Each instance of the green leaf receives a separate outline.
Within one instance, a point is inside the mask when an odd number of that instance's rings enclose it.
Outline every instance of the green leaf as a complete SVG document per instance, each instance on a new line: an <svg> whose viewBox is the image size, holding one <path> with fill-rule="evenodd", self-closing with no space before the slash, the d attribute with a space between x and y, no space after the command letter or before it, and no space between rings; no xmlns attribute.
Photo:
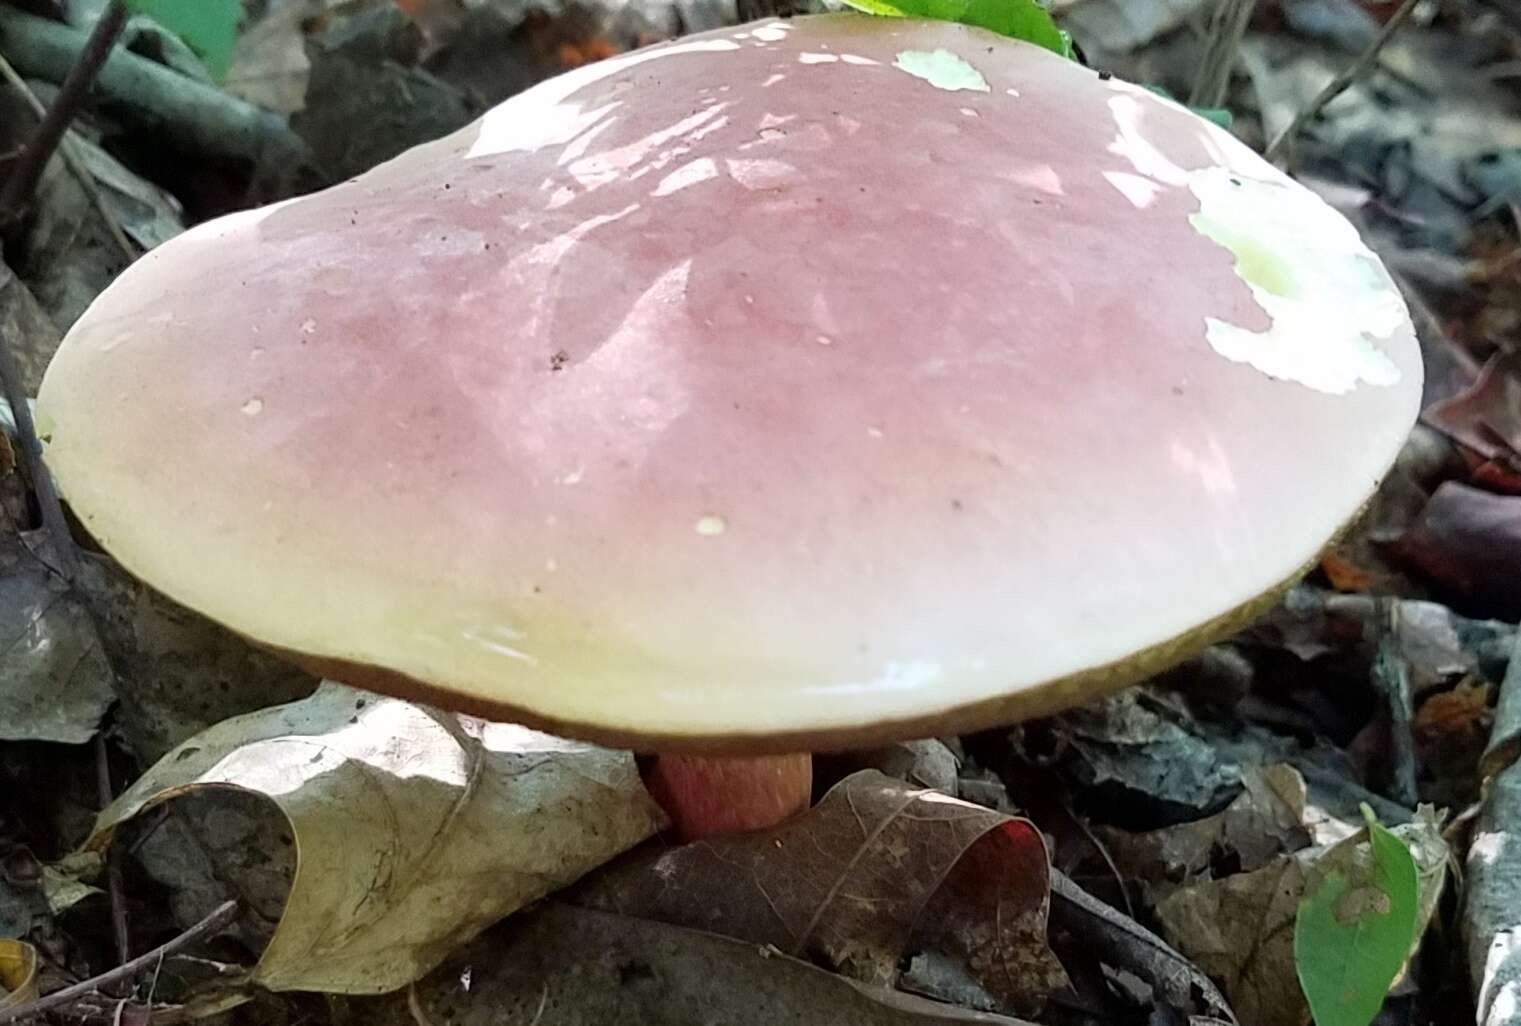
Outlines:
<svg viewBox="0 0 1521 1026"><path fill-rule="evenodd" d="M892 17L916 17L963 23L987 29L1005 36L1030 42L1072 59L1074 55L1070 36L1058 28L1045 8L1035 0L844 0L849 6L869 14Z"/></svg>
<svg viewBox="0 0 1521 1026"><path fill-rule="evenodd" d="M230 66L237 29L243 13L242 0L126 0L126 6L132 12L150 17L165 29L181 38L204 62L217 81L224 79Z"/></svg>
<svg viewBox="0 0 1521 1026"><path fill-rule="evenodd" d="M1234 121L1233 113L1227 108L1197 107L1185 104L1191 112L1229 131ZM1161 85L1153 84L1148 84L1144 87L1156 94L1173 101L1181 103L1171 92Z"/></svg>
<svg viewBox="0 0 1521 1026"><path fill-rule="evenodd" d="M1362 808L1368 823L1368 844L1346 849L1348 858L1335 858L1336 850L1327 854L1325 870L1308 885L1298 907L1295 928L1295 961L1300 982L1317 1026L1367 1026L1380 1009L1390 987L1412 950L1418 913L1417 867L1405 843L1377 822L1369 808Z"/></svg>

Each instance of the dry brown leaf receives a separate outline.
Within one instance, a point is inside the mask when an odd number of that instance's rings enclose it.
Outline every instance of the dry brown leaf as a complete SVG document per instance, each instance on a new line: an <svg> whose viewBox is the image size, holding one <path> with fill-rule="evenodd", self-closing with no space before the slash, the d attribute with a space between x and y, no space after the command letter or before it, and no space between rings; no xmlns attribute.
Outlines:
<svg viewBox="0 0 1521 1026"><path fill-rule="evenodd" d="M572 900L592 907L733 936L834 967L850 977L876 985L892 985L906 953L925 949L950 954L964 962L983 988L1012 1008L1030 1008L1067 982L1064 972L1047 945L1046 922L1049 906L1049 863L1044 841L1032 824L934 791L917 789L868 769L843 779L808 813L770 831L639 853L590 879Z"/></svg>
<svg viewBox="0 0 1521 1026"><path fill-rule="evenodd" d="M1214 877L1216 865L1227 859L1241 871L1256 870L1277 856L1296 851L1310 844L1310 834L1305 824L1307 789L1301 774L1291 766L1281 764L1262 768L1247 768L1242 775L1243 792L1223 811L1200 820L1140 833L1102 826L1095 828L1106 844L1124 878L1145 882L1150 899L1158 902L1179 887Z"/></svg>
<svg viewBox="0 0 1521 1026"><path fill-rule="evenodd" d="M642 786L632 756L507 725L444 713L326 682L311 698L219 723L170 752L102 813L87 848L101 850L124 821L181 794L228 787L266 795L290 822L298 859L289 899L274 935L251 974L252 982L272 990L302 989L355 994L391 991L418 978L482 929L657 832L663 817Z"/></svg>
<svg viewBox="0 0 1521 1026"><path fill-rule="evenodd" d="M1452 690L1433 694L1424 701L1416 712L1412 725L1418 746L1433 749L1452 744L1470 744L1473 734L1487 735L1489 713L1489 688L1466 681Z"/></svg>
<svg viewBox="0 0 1521 1026"><path fill-rule="evenodd" d="M370 1003L356 1019L370 1026L499 1026L506 1023L545 1026L607 1026L611 1024L659 1024L663 1026L713 1026L717 1024L813 1024L837 1026L1030 1026L1013 1018L954 1007L895 991L861 984L771 949L714 934L572 906L552 900L493 929L402 997Z"/></svg>
<svg viewBox="0 0 1521 1026"><path fill-rule="evenodd" d="M1521 470L1521 354L1500 353L1490 360L1470 387L1457 395L1434 404L1424 412L1422 419L1486 459L1510 464L1513 469Z"/></svg>

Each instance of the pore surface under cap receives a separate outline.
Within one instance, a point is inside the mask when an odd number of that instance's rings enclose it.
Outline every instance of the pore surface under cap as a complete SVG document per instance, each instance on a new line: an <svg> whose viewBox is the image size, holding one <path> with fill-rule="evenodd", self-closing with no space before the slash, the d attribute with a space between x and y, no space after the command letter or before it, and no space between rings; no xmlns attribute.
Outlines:
<svg viewBox="0 0 1521 1026"><path fill-rule="evenodd" d="M252 637L374 682L363 666L424 682L464 703L607 739L703 747L823 744L998 723L1135 675L1111 666L1217 620L1295 575L1369 496L1416 414L1421 372L1407 317L1389 278L1340 217L1221 131L1166 101L1023 44L949 24L835 15L704 34L585 67L512 99L470 127L315 196L205 224L149 254L110 288L69 335L41 391L50 461L71 504L109 551L155 587Z"/></svg>

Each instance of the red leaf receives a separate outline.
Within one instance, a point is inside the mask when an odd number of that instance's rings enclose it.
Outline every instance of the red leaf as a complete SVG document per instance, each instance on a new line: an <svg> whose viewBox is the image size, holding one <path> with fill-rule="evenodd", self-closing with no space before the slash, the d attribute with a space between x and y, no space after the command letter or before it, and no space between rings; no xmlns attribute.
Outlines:
<svg viewBox="0 0 1521 1026"><path fill-rule="evenodd" d="M1456 482L1446 482L1438 488L1414 525L1399 542L1399 554L1433 581L1449 602L1469 614L1510 620L1521 616L1521 497L1497 495Z"/></svg>

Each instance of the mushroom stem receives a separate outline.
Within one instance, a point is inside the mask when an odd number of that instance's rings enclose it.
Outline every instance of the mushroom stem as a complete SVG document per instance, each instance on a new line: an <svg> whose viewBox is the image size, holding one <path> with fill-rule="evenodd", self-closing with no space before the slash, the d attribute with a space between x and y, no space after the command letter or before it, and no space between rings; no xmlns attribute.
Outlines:
<svg viewBox="0 0 1521 1026"><path fill-rule="evenodd" d="M740 757L713 757L661 754L643 771L647 788L671 818L671 834L681 842L768 828L808 809L812 792L812 757L807 753L772 756Z"/></svg>

